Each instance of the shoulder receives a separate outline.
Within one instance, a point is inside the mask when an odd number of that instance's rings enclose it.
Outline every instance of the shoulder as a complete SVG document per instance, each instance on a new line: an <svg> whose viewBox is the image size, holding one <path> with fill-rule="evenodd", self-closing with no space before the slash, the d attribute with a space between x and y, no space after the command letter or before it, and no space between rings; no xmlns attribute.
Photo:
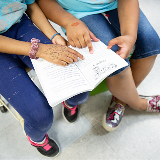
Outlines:
<svg viewBox="0 0 160 160"><path fill-rule="evenodd" d="M8 29L14 24L19 21L21 17L27 8L27 5L25 4L25 0L7 0L3 1L0 1L0 32L6 31Z"/></svg>

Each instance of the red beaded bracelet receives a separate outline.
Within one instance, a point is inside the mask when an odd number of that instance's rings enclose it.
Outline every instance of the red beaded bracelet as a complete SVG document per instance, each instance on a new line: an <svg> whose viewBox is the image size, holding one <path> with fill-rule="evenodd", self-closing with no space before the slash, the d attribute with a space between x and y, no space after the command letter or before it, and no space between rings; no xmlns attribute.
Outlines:
<svg viewBox="0 0 160 160"><path fill-rule="evenodd" d="M38 43L41 41L39 39L33 38L31 40L31 49L29 53L29 57L32 59L37 59L40 57L36 57L36 54L38 50Z"/></svg>

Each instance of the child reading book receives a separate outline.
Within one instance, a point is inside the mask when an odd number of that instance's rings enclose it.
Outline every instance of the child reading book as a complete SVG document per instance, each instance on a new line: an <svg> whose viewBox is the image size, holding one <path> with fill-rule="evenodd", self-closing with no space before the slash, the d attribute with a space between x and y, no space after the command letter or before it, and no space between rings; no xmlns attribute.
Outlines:
<svg viewBox="0 0 160 160"><path fill-rule="evenodd" d="M139 85L145 78L153 67L156 57L160 52L160 41L158 36L156 32L151 25L143 13L139 8L138 0L110 0L112 1L104 0L105 1L97 0L56 0L39 0L38 3L47 17L48 18L63 27L65 33L70 44L71 45L79 48L88 46L89 51L94 54L93 45L92 47L91 39L95 40L100 39L100 40L124 59L125 59L128 64L128 66L121 69L115 72L106 78L106 81L108 88L115 97L116 97L114 101L110 106L108 110L105 114L103 120L103 125L106 130L111 131L115 130L120 123L123 116L126 104L127 104L134 109L143 111L152 112L160 112L160 108L157 102L160 100L160 96L151 96L149 100L145 98L140 98L138 94L136 89ZM134 52L129 63L128 59L127 59L134 45L135 45Z"/></svg>
<svg viewBox="0 0 160 160"><path fill-rule="evenodd" d="M59 152L59 146L53 140L48 137L47 133L51 126L53 121L53 111L42 92L39 90L29 77L25 69L25 65L33 69L34 69L30 59L35 59L42 58L50 62L58 65L65 66L74 62L78 61L78 58L83 59L82 55L76 51L66 46L66 42L53 28L50 24L37 4L32 0L8 0L6 1L0 1L0 69L1 67L0 76L0 92L3 96L15 109L24 119L24 129L28 139L32 146L36 147L39 152L44 155L49 157L56 156ZM63 103L75 107L65 108L65 114L70 114L72 111L72 115L69 115L70 121L74 121L76 116L73 112L78 110L77 105L85 102L89 96L87 92L78 95L67 101ZM25 10L28 15L29 16L25 15Z"/></svg>

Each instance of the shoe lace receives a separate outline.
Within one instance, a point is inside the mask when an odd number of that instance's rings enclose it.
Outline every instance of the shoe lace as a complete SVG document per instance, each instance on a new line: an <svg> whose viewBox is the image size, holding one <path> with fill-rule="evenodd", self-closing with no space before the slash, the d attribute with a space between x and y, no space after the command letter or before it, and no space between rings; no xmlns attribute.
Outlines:
<svg viewBox="0 0 160 160"><path fill-rule="evenodd" d="M52 146L49 145L48 135L46 133L46 139L44 143L45 144L38 144L32 141L31 140L29 136L27 134L27 137L29 141L31 144L32 145L38 147L43 147L47 152Z"/></svg>
<svg viewBox="0 0 160 160"><path fill-rule="evenodd" d="M76 106L71 108L67 107L67 105L63 102L62 101L63 106L69 110L71 111L71 115L74 115L76 111L75 111L77 107L77 104Z"/></svg>
<svg viewBox="0 0 160 160"><path fill-rule="evenodd" d="M116 114L120 115L114 110L107 119L108 120L113 120L114 118L115 113Z"/></svg>
<svg viewBox="0 0 160 160"><path fill-rule="evenodd" d="M77 107L76 105L75 107L71 108L65 107L71 111L71 115L74 115L76 111L75 111Z"/></svg>

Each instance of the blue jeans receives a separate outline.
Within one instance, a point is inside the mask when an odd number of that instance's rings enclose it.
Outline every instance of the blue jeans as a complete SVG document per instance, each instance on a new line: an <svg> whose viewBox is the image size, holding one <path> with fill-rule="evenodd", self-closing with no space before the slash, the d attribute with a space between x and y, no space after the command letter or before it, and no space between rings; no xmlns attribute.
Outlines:
<svg viewBox="0 0 160 160"><path fill-rule="evenodd" d="M140 11L140 15L138 29L137 39L135 45L135 50L131 58L136 59L146 58L147 57L159 54L160 52L160 40L158 36L158 35L149 22L141 10ZM117 9L115 9L107 12L105 13L109 15L109 23L106 19L102 14L97 14L86 16L80 19L82 21L87 25L91 32L93 32L97 38L99 38L104 44L108 45L108 42L112 39L117 37L121 35L120 32L120 28L118 16ZM110 77L119 73L123 71L126 67L125 67L121 69L120 69L109 76ZM118 50L118 46L116 45L114 45L111 49L116 52ZM126 60L128 64L127 68L130 64L128 59L126 59Z"/></svg>
<svg viewBox="0 0 160 160"><path fill-rule="evenodd" d="M34 69L30 59L28 56L22 56L0 53L0 92L3 96L17 111L24 119L24 128L26 133L33 141L38 142L42 141L44 138L46 133L50 128L53 122L53 110L49 105L45 97L32 81L26 72L24 67L25 65L33 69ZM26 15L23 15L21 22L14 25L6 32L1 35L12 38L17 40L29 42L31 38L35 38L40 39L41 43L52 44L52 43L42 32L37 29ZM86 92L73 97L73 98L67 100L67 103L73 107L80 104L84 103L88 98L89 94L90 93Z"/></svg>

